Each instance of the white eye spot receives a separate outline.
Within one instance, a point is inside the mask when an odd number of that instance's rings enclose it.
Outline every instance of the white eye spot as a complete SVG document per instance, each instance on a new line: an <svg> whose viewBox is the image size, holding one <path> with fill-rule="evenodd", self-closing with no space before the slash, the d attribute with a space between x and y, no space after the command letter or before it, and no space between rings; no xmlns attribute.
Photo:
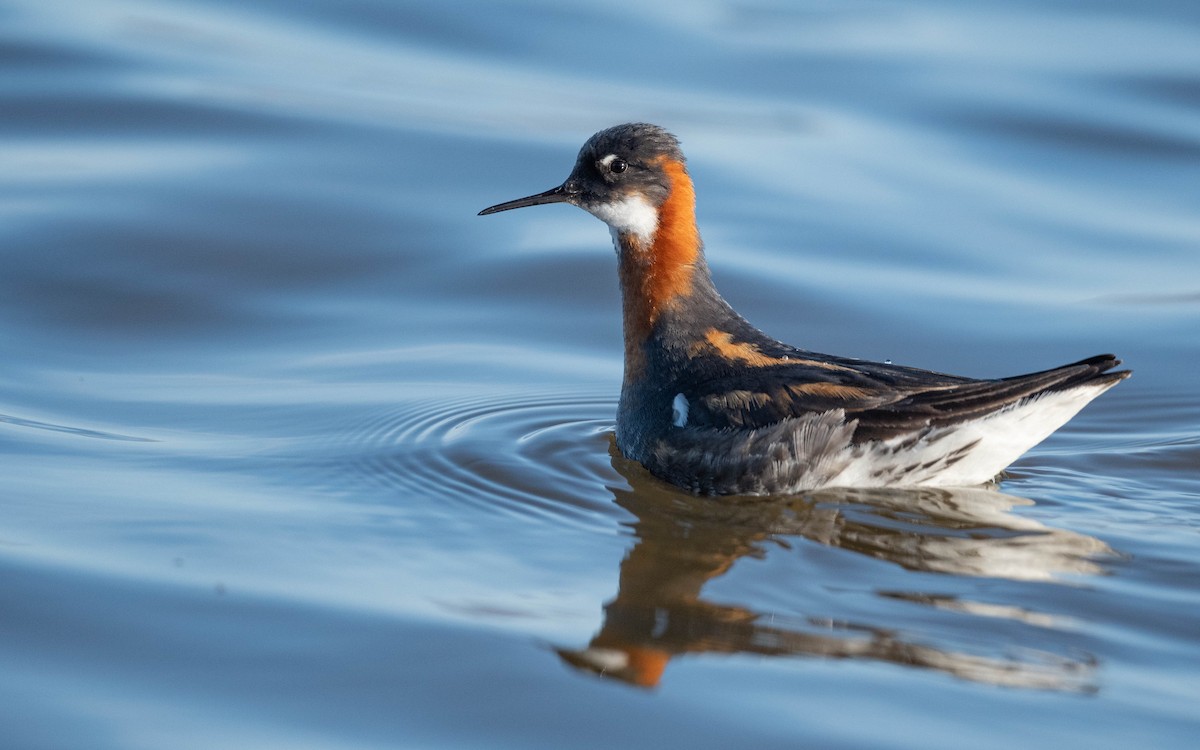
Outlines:
<svg viewBox="0 0 1200 750"><path fill-rule="evenodd" d="M689 403L684 394L680 393L675 396L672 405L672 421L675 427L684 427L687 422L689 407Z"/></svg>
<svg viewBox="0 0 1200 750"><path fill-rule="evenodd" d="M617 157L615 154L609 154L598 160L597 165L601 171L607 171L613 174L619 174L625 172L628 166L626 161Z"/></svg>

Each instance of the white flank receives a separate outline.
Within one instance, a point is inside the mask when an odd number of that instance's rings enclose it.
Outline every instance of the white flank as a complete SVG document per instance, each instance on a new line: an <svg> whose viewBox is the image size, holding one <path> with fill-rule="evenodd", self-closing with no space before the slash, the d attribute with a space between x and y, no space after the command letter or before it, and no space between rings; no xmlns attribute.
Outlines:
<svg viewBox="0 0 1200 750"><path fill-rule="evenodd" d="M672 423L677 427L682 427L686 426L689 408L689 403L684 394L680 393L674 397L672 404Z"/></svg>
<svg viewBox="0 0 1200 750"><path fill-rule="evenodd" d="M621 200L589 207L588 211L608 225L614 234L627 233L635 235L639 241L645 244L652 242L658 226L658 213L656 208L639 195L632 195Z"/></svg>
<svg viewBox="0 0 1200 750"><path fill-rule="evenodd" d="M934 431L910 448L894 451L894 447L905 440L904 436L879 443L853 460L828 484L834 486L970 486L988 482L1024 453L1042 441L1076 414L1089 402L1116 383L1109 383L1098 386L1087 386L1040 395L972 422ZM951 463L944 459L961 449L962 456Z"/></svg>

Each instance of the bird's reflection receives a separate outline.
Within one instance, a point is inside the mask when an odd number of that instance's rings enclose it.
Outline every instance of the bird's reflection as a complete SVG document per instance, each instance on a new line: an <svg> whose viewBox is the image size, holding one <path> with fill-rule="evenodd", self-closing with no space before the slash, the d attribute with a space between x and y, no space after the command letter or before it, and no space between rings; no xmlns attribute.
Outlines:
<svg viewBox="0 0 1200 750"><path fill-rule="evenodd" d="M1065 690L1092 691L1093 659L1086 653L1059 654L1023 644L997 653L975 653L956 638L913 634L890 623L829 618L818 613L781 617L746 606L707 599L703 589L744 557L764 557L770 548L798 546L805 540L866 555L913 571L1014 580L1043 580L1102 571L1096 560L1112 552L1099 539L1048 527L1009 510L1032 502L988 489L838 490L787 498L714 500L683 495L649 477L641 467L626 461L613 449L613 464L631 487L613 490L618 503L636 517L631 526L635 542L621 563L618 594L604 606L604 624L585 649L557 649L563 660L572 666L644 687L657 686L669 661L684 654L712 653L868 659L942 671L964 679L1002 685ZM873 596L956 613L958 617L1008 619L1036 629L1054 629L1056 618L1030 610L935 593L874 590Z"/></svg>

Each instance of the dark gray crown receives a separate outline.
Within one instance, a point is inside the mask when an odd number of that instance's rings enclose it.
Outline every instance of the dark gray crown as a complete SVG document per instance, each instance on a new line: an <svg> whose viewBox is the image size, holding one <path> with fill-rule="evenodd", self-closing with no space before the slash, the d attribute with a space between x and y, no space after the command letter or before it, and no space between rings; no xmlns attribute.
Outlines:
<svg viewBox="0 0 1200 750"><path fill-rule="evenodd" d="M646 123L627 123L608 128L593 135L581 148L580 157L594 160L609 154L614 154L631 163L646 164L663 155L681 162L685 161L678 139L672 134L660 126Z"/></svg>

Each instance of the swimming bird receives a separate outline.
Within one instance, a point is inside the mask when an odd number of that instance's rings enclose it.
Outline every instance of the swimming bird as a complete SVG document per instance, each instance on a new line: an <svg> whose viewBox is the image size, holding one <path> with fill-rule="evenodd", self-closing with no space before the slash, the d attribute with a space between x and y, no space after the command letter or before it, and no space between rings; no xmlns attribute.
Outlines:
<svg viewBox="0 0 1200 750"><path fill-rule="evenodd" d="M697 494L788 494L826 487L968 486L984 484L1070 419L1090 401L1132 373L1112 370L1121 362L1108 353L1040 372L997 379L975 379L902 366L817 353L776 341L744 320L717 292L707 264L695 218L695 189L677 138L656 124L628 123L602 130L586 140L566 181L547 191L485 208L480 216L540 204L567 203L583 209L608 224L616 250L623 313L624 371L616 422L616 445L626 457L638 461L657 477Z"/></svg>

